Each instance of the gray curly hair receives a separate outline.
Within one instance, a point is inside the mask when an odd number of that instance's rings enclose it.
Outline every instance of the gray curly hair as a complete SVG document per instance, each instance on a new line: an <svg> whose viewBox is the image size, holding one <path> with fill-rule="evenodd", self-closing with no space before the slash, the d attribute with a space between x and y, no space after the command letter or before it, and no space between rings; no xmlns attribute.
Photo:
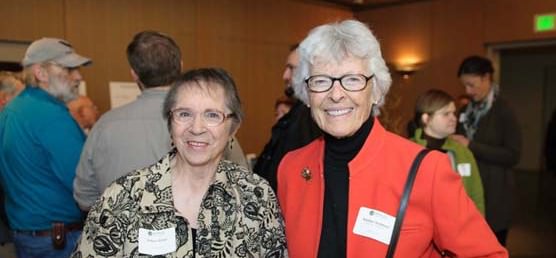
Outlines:
<svg viewBox="0 0 556 258"><path fill-rule="evenodd" d="M295 71L292 79L296 97L306 104L309 104L308 90L305 81L310 75L310 70L316 59L318 59L337 63L349 56L362 59L368 62L369 74L374 74L371 100L371 104L375 104L372 111L372 115L376 116L380 114L379 108L384 104L385 97L389 90L392 80L388 69L382 57L379 43L368 27L364 24L355 20L343 20L345 21L331 23L319 26L311 30L307 37L301 42L298 51L300 59L299 65Z"/></svg>

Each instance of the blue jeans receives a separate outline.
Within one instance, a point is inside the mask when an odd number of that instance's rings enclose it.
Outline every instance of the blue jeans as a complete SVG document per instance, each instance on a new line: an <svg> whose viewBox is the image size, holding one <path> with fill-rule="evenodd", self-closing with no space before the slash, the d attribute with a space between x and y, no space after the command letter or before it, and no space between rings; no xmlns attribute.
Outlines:
<svg viewBox="0 0 556 258"><path fill-rule="evenodd" d="M17 255L18 258L64 258L69 257L74 249L81 234L81 231L71 231L66 234L66 244L64 249L55 249L53 248L51 236L34 236L27 233L13 232L13 240Z"/></svg>

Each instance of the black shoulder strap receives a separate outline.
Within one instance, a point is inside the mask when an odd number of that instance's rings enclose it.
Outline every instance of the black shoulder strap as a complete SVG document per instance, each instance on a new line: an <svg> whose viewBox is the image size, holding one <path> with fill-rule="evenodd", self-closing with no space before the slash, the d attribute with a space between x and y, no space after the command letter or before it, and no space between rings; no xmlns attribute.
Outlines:
<svg viewBox="0 0 556 258"><path fill-rule="evenodd" d="M429 149L422 149L417 155L411 166L404 188L398 212L396 218L387 253L386 258L392 258L394 254L396 247L405 213L409 199L410 194L415 180L418 169L422 160L431 150Z"/></svg>

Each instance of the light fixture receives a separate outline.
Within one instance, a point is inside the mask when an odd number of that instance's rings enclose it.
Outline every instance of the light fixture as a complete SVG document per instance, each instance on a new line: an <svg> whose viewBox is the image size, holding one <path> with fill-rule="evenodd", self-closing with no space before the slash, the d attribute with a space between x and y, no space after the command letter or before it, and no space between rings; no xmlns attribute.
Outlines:
<svg viewBox="0 0 556 258"><path fill-rule="evenodd" d="M400 63L392 65L397 73L400 74L403 79L409 79L411 75L412 75L421 68L422 63Z"/></svg>

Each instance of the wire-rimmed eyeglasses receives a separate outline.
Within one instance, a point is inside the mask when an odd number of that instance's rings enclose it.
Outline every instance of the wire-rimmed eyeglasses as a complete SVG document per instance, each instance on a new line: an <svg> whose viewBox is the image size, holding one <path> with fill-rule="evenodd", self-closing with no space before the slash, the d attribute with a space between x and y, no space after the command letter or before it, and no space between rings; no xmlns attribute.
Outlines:
<svg viewBox="0 0 556 258"><path fill-rule="evenodd" d="M212 127L217 126L223 123L227 119L231 117L235 117L235 113L224 114L226 113L216 110L207 110L203 112L202 111L201 116L202 120L206 126ZM174 122L182 124L188 124L192 123L197 114L191 110L186 108L177 108L169 112L170 116Z"/></svg>
<svg viewBox="0 0 556 258"><path fill-rule="evenodd" d="M334 77L326 75L315 75L308 77L305 81L309 90L315 93L320 93L329 91L332 87L335 81L339 81L341 86L344 90L353 92L362 90L366 87L369 80L374 77L374 74L370 76L366 76L362 74L347 74L340 77Z"/></svg>

